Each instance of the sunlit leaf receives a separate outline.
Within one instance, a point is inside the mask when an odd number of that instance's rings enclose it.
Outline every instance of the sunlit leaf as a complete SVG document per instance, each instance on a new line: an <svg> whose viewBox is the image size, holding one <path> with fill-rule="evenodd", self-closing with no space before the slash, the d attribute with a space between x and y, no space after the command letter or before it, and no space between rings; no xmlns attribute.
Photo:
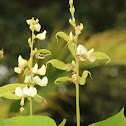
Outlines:
<svg viewBox="0 0 126 126"><path fill-rule="evenodd" d="M58 40L58 36L62 38L66 41L68 42L69 40L69 36L64 33L64 32L61 31L57 33L56 36L57 42Z"/></svg>
<svg viewBox="0 0 126 126"><path fill-rule="evenodd" d="M91 73L89 71L85 70L85 72L84 70L80 81L79 82L80 85L84 85L86 83L86 79L89 73L90 77L91 77Z"/></svg>
<svg viewBox="0 0 126 126"><path fill-rule="evenodd" d="M55 80L55 84L59 84L59 82L70 81L71 81L71 78L69 77L60 77Z"/></svg>
<svg viewBox="0 0 126 126"><path fill-rule="evenodd" d="M57 67L55 68L63 70L68 70L72 67L56 59L53 59L49 61L45 64L51 63L53 67Z"/></svg>
<svg viewBox="0 0 126 126"><path fill-rule="evenodd" d="M106 54L101 52L95 52L94 51L93 56L95 56L97 61L97 59L100 60L105 60L106 59L107 60L106 64L111 61L110 57ZM100 61L99 60L99 62L100 62Z"/></svg>
<svg viewBox="0 0 126 126"><path fill-rule="evenodd" d="M15 117L7 119L0 119L0 123L1 125L0 126L56 126L56 124L54 120L46 116L18 116L16 117Z"/></svg>
<svg viewBox="0 0 126 126"><path fill-rule="evenodd" d="M4 97L8 99L21 99L14 94L16 88L19 87L22 89L28 85L24 84L20 84L16 83L18 84L10 84L0 87L0 97Z"/></svg>
<svg viewBox="0 0 126 126"><path fill-rule="evenodd" d="M13 93L15 92L7 92L3 93L0 97L3 97L7 99L11 99L18 100L22 98L17 96Z"/></svg>
<svg viewBox="0 0 126 126"><path fill-rule="evenodd" d="M66 119L62 119L64 120L58 125L61 126L65 126L65 124L67 120Z"/></svg>
<svg viewBox="0 0 126 126"><path fill-rule="evenodd" d="M125 126L126 124L126 119L124 115L124 107L119 113L103 121L102 121L95 123L94 123L88 126Z"/></svg>

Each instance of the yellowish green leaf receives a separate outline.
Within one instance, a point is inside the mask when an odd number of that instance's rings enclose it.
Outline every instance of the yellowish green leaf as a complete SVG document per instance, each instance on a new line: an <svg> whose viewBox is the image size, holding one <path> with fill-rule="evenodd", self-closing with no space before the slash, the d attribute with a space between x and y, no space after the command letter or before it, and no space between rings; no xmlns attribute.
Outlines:
<svg viewBox="0 0 126 126"><path fill-rule="evenodd" d="M61 31L57 33L56 36L57 42L58 40L58 36L62 38L66 41L68 42L69 40L69 36L64 33L64 32Z"/></svg>
<svg viewBox="0 0 126 126"><path fill-rule="evenodd" d="M59 84L59 82L70 81L71 81L71 78L69 77L60 77L56 79L54 83L57 84Z"/></svg>
<svg viewBox="0 0 126 126"><path fill-rule="evenodd" d="M86 79L88 75L89 74L91 78L91 73L88 71L86 70L84 71L83 72L81 79L79 83L80 85L84 85L86 83Z"/></svg>
<svg viewBox="0 0 126 126"><path fill-rule="evenodd" d="M71 69L71 66L68 65L56 59L53 59L49 61L45 64L48 65L46 64L51 63L53 67L57 67L55 68L63 70L67 70Z"/></svg>

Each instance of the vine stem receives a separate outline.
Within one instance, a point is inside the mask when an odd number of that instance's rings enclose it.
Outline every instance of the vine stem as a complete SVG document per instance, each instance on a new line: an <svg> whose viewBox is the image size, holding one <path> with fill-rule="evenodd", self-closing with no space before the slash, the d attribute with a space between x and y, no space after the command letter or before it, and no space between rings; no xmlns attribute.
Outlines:
<svg viewBox="0 0 126 126"><path fill-rule="evenodd" d="M80 113L79 100L79 83L75 83L76 89L76 110L77 122L77 126L80 126ZM79 77L79 63L80 62L76 61L76 73Z"/></svg>
<svg viewBox="0 0 126 126"><path fill-rule="evenodd" d="M77 122L77 126L80 126L80 114L79 101L79 84L75 84L76 86L76 110Z"/></svg>
<svg viewBox="0 0 126 126"><path fill-rule="evenodd" d="M33 49L34 37L33 39L34 34L34 30L32 30L32 36L31 49L31 56L30 54L31 60L31 64L30 66L32 69L33 59L32 53ZM32 98L30 98L30 115L32 115ZM31 72L31 86L33 86L33 74Z"/></svg>
<svg viewBox="0 0 126 126"><path fill-rule="evenodd" d="M32 99L30 99L30 117L32 114Z"/></svg>

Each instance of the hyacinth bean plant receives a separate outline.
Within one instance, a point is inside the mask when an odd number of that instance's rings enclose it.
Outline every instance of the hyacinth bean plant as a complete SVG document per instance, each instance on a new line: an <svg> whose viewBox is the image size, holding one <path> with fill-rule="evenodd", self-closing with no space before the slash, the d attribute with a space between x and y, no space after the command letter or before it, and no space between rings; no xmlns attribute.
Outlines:
<svg viewBox="0 0 126 126"><path fill-rule="evenodd" d="M88 60L87 64L90 63L94 64L95 60L109 59L108 60L106 63L111 60L110 59L105 53L98 52L94 52L94 48L93 48L88 51L83 45L79 44L78 43L78 38L81 33L81 32L83 29L83 25L81 22L78 26L76 23L75 18L75 9L73 5L73 0L69 0L70 9L71 17L69 20L69 22L72 26L74 30L74 32L71 31L68 35L61 31L56 34L57 42L59 37L63 38L66 42L66 46L68 46L68 48L73 56L74 59L73 59L71 63L68 63L66 64L56 59L53 59L47 62L47 64L50 63L55 67L58 69L70 71L72 71L72 73L71 77L60 77L55 80L56 85L57 84L64 81L69 81L75 84L76 90L76 110L77 122L77 126L80 126L80 116L79 99L79 85L85 85L86 81L86 79L88 75L89 74L92 79L91 74L88 70L84 70L82 74L82 76L80 76L79 69L79 65L81 62L84 63Z"/></svg>

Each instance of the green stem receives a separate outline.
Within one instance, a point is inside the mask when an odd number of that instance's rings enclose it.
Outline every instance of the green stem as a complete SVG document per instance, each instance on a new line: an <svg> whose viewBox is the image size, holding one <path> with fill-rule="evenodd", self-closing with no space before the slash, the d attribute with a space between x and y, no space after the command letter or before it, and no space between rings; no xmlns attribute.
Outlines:
<svg viewBox="0 0 126 126"><path fill-rule="evenodd" d="M34 33L34 29L32 32L32 40L31 49L31 53L30 57L31 59L31 63L30 67L32 68L33 62L33 58L32 53L33 49L34 37L33 39ZM30 115L32 115L32 98L30 98ZM33 74L31 72L31 86L33 86Z"/></svg>
<svg viewBox="0 0 126 126"><path fill-rule="evenodd" d="M80 114L79 101L79 83L74 84L76 85L76 110L77 122L77 126L80 126ZM76 73L79 77L79 63L80 62L76 61Z"/></svg>
<svg viewBox="0 0 126 126"><path fill-rule="evenodd" d="M32 99L30 97L30 117L32 114Z"/></svg>
<svg viewBox="0 0 126 126"><path fill-rule="evenodd" d="M77 121L77 126L80 126L80 114L79 101L79 84L76 84L76 109Z"/></svg>

